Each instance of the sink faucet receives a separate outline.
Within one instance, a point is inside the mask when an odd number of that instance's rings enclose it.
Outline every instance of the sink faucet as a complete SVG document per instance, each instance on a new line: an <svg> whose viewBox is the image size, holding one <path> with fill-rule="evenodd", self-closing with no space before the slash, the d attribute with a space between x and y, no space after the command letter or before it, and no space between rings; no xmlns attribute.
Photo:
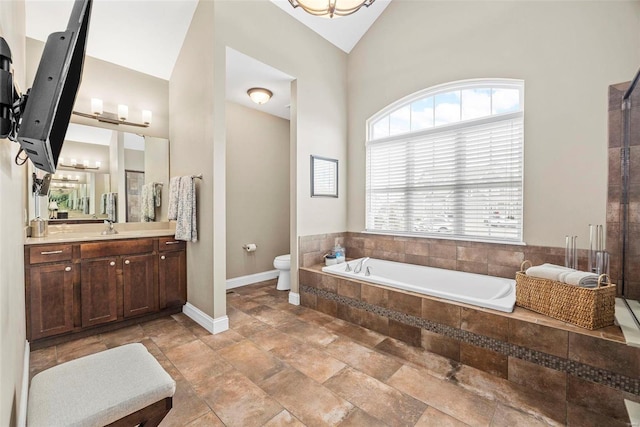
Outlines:
<svg viewBox="0 0 640 427"><path fill-rule="evenodd" d="M356 273L356 274L361 272L364 265L370 258L368 257L366 257L361 260L360 260L354 269L354 273Z"/></svg>
<svg viewBox="0 0 640 427"><path fill-rule="evenodd" d="M106 219L108 220L104 220L104 225L105 223L106 227L101 233L103 235L109 235L118 234L118 231L114 228L114 224L113 221Z"/></svg>

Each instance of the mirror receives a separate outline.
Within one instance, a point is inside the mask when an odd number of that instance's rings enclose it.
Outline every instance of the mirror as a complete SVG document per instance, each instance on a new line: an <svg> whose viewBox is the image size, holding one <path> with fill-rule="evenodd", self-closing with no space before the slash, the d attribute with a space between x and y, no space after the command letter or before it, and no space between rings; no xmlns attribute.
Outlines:
<svg viewBox="0 0 640 427"><path fill-rule="evenodd" d="M311 197L338 197L338 160L311 155Z"/></svg>
<svg viewBox="0 0 640 427"><path fill-rule="evenodd" d="M51 223L75 223L98 222L108 219L118 222L141 222L144 216L149 222L149 215L142 215L143 186L154 189L153 222L167 221L167 209L165 200L168 200L169 162L169 145L166 139L139 135L113 130L71 123L68 130L58 163L57 171L52 177L48 200L42 197L41 217L50 218ZM30 205L30 212L34 212Z"/></svg>

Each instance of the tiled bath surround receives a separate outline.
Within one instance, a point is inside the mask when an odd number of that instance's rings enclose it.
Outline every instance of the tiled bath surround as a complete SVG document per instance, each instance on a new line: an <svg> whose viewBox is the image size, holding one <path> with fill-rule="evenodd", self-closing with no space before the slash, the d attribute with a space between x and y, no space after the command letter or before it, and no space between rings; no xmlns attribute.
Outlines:
<svg viewBox="0 0 640 427"><path fill-rule="evenodd" d="M543 393L552 395L559 400L622 420L626 419L623 398L640 402L640 349L627 346L618 327L614 326L594 331L584 330L518 307L512 314L508 314L390 289L366 283L339 278L321 272L322 255L338 242L345 246L348 259L365 256L512 278L525 258L536 264L544 262L563 263L564 248L519 246L373 235L361 233L341 233L305 237L300 240L301 255L300 286L301 304L403 341L418 347ZM586 251L580 251L580 262L586 264Z"/></svg>

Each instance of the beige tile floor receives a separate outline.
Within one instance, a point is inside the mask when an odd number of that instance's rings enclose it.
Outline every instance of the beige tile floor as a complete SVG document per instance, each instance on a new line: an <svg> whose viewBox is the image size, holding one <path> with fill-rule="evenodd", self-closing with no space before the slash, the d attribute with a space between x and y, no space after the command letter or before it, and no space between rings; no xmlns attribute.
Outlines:
<svg viewBox="0 0 640 427"><path fill-rule="evenodd" d="M31 352L31 376L56 364L126 343L139 342L144 344L176 381L177 385L173 409L163 421L162 426L443 426L538 426L563 424L567 413L567 404L456 363L360 327L306 308L288 304L286 292L276 291L274 280L233 290L227 296L230 330L212 336L185 315L181 314ZM590 419L578 408L571 408L578 418Z"/></svg>

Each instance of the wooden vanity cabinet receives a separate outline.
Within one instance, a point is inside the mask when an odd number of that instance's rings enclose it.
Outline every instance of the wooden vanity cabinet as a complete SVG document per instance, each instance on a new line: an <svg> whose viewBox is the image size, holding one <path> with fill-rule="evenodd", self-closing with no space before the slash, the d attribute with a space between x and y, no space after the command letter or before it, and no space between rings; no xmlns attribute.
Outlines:
<svg viewBox="0 0 640 427"><path fill-rule="evenodd" d="M161 315L179 312L186 301L186 244L169 238L155 238L129 239L43 245L25 245L25 287L27 310L27 337L31 342L34 349L55 342L60 342L76 333L86 331L101 332Z"/></svg>
<svg viewBox="0 0 640 427"><path fill-rule="evenodd" d="M25 248L25 257L30 266L25 275L26 288L25 301L30 308L27 312L28 334L35 339L43 338L69 332L74 329L74 315L75 311L74 290L76 271L72 262L73 255L71 245L45 245Z"/></svg>
<svg viewBox="0 0 640 427"><path fill-rule="evenodd" d="M81 327L87 327L115 321L118 319L117 276L117 258L113 257L111 258L93 259L81 260L81 302L82 312Z"/></svg>
<svg viewBox="0 0 640 427"><path fill-rule="evenodd" d="M160 238L158 246L158 268L159 278L160 308L180 306L186 304L187 293L186 262L186 243L183 241L177 241L172 238Z"/></svg>
<svg viewBox="0 0 640 427"><path fill-rule="evenodd" d="M157 280L154 279L154 254L144 254L142 255L133 255L124 257L122 270L123 280L123 315L125 318L157 311L159 306L158 299Z"/></svg>

